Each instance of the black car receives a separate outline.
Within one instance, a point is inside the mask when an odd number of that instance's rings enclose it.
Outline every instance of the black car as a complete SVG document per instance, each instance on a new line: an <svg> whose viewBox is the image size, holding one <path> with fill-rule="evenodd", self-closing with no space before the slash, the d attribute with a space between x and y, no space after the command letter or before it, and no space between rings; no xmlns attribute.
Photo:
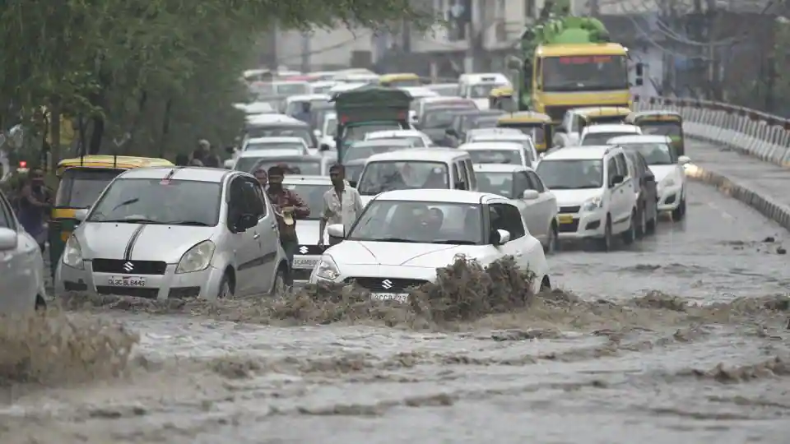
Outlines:
<svg viewBox="0 0 790 444"><path fill-rule="evenodd" d="M638 151L625 149L625 153L629 161L629 167L630 173L634 179L634 185L637 195L638 213L635 221L637 236L642 237L654 233L658 220L658 212L657 208L658 200L656 180L645 159Z"/></svg>
<svg viewBox="0 0 790 444"><path fill-rule="evenodd" d="M451 147L457 147L465 142L467 130L481 127L478 123L486 125L483 127L495 126L496 119L506 111L495 109L493 110L476 110L459 112L454 115L451 126L446 130L443 145Z"/></svg>

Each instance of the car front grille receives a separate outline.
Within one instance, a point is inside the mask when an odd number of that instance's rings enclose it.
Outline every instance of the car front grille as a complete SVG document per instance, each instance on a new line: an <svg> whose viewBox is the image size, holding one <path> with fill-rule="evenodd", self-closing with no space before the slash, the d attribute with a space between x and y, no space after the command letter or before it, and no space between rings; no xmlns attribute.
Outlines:
<svg viewBox="0 0 790 444"><path fill-rule="evenodd" d="M167 262L157 261L123 260L115 259L93 259L92 264L94 272L107 273L113 273L133 275L162 275L166 272Z"/></svg>
<svg viewBox="0 0 790 444"><path fill-rule="evenodd" d="M345 283L354 283L372 292L399 293L407 292L411 288L420 286L429 282L425 280L410 279L369 277L350 277L345 280Z"/></svg>
<svg viewBox="0 0 790 444"><path fill-rule="evenodd" d="M578 231L579 221L579 219L574 219L572 223L564 224L560 224L559 227L559 232L562 233L573 233Z"/></svg>
<svg viewBox="0 0 790 444"><path fill-rule="evenodd" d="M579 212L581 207L579 206L567 206L563 207L559 207L558 213L563 214L574 214Z"/></svg>
<svg viewBox="0 0 790 444"><path fill-rule="evenodd" d="M299 245L295 252L296 255L322 255L324 251L328 248L328 246L310 245Z"/></svg>

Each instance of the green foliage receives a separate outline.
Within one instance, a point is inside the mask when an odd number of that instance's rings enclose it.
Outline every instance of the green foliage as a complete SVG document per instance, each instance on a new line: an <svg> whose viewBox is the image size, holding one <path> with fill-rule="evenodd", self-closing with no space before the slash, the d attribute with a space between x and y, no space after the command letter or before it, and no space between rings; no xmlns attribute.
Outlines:
<svg viewBox="0 0 790 444"><path fill-rule="evenodd" d="M431 19L410 6L409 0L218 0L5 0L0 16L0 128L5 129L20 121L42 134L48 129L43 109L53 110L82 123L87 144L94 150L109 151L114 147L113 140L127 133L132 134L131 142L123 147L123 152L142 155L156 155L191 150L197 137L209 138L216 143L229 142L241 126L242 118L230 104L244 99L245 90L238 79L242 70L252 65L252 50L259 35L277 23L282 29L336 26L340 23L371 26L402 19L424 24Z"/></svg>

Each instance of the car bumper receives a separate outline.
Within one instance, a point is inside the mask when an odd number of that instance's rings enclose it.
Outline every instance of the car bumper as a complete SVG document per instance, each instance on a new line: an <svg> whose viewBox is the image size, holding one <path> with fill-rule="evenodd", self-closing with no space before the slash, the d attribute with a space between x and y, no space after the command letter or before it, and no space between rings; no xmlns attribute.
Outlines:
<svg viewBox="0 0 790 444"><path fill-rule="evenodd" d="M84 269L78 269L67 266L61 262L58 266L55 279L55 295L61 295L71 291L111 295L140 297L159 300L189 298L216 299L224 271L210 266L206 269L198 272L175 274L176 265L169 263L163 275L131 275L93 272L91 261L84 261ZM123 285L113 285L112 281L124 280L123 278L136 280L138 285L133 286Z"/></svg>
<svg viewBox="0 0 790 444"><path fill-rule="evenodd" d="M674 187L670 187L663 189L658 193L659 197L658 206L657 204L658 211L672 211L678 208L683 198L683 186L676 186Z"/></svg>
<svg viewBox="0 0 790 444"><path fill-rule="evenodd" d="M418 267L411 267L380 265L340 265L341 275L333 280L324 279L316 275L316 269L310 275L309 283L313 284L322 283L350 283L351 280L357 278L370 278L383 281L389 279L400 279L417 280L427 282L433 282L436 278L436 268ZM408 289L396 287L389 288L381 287L366 287L371 293L371 297L379 299L390 299L394 300L405 301L408 294Z"/></svg>
<svg viewBox="0 0 790 444"><path fill-rule="evenodd" d="M295 284L304 284L308 282L313 269L320 259L321 255L295 255L294 258L292 270L293 276L293 280Z"/></svg>
<svg viewBox="0 0 790 444"><path fill-rule="evenodd" d="M573 214L558 214L558 238L561 240L568 240L603 237L605 233L605 228L606 212L601 209L591 212L581 212Z"/></svg>

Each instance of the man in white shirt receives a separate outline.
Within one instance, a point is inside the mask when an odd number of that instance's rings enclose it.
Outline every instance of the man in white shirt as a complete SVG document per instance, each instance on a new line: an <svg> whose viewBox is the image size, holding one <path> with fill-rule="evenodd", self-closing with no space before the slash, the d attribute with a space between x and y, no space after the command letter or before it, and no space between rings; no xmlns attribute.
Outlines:
<svg viewBox="0 0 790 444"><path fill-rule="evenodd" d="M318 245L324 245L324 233L327 225L338 224L344 224L345 234L348 234L351 227L364 208L362 204L360 195L356 189L349 186L345 179L345 170L343 166L338 164L331 167L329 172L333 187L324 194L323 199L323 206L322 217L319 226L319 240ZM336 244L339 240L330 238L330 245Z"/></svg>

